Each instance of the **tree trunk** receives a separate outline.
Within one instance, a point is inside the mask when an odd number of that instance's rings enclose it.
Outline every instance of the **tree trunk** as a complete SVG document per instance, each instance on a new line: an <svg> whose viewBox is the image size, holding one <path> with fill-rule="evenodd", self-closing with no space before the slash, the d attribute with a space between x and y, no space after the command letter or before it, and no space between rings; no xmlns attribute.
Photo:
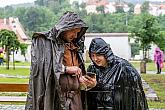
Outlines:
<svg viewBox="0 0 165 110"><path fill-rule="evenodd" d="M140 63L140 73L142 74L146 74L146 61L144 60L143 59Z"/></svg>
<svg viewBox="0 0 165 110"><path fill-rule="evenodd" d="M140 63L140 73L142 74L146 74L146 52L143 46L143 59Z"/></svg>
<svg viewBox="0 0 165 110"><path fill-rule="evenodd" d="M15 71L15 67L14 56L14 49L13 51L13 68Z"/></svg>
<svg viewBox="0 0 165 110"><path fill-rule="evenodd" d="M9 49L10 48L6 47L6 69L9 69L9 58L10 60L9 53Z"/></svg>
<svg viewBox="0 0 165 110"><path fill-rule="evenodd" d="M25 62L27 61L27 60L25 55L24 54Z"/></svg>

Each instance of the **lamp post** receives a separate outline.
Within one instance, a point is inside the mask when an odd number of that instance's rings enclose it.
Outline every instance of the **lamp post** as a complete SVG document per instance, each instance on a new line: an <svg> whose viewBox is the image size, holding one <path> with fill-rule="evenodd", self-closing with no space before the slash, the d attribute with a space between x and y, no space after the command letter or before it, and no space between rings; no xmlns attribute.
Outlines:
<svg viewBox="0 0 165 110"><path fill-rule="evenodd" d="M130 8L129 7L125 7L123 8L125 13L126 13L126 27L128 24L128 19L127 15Z"/></svg>

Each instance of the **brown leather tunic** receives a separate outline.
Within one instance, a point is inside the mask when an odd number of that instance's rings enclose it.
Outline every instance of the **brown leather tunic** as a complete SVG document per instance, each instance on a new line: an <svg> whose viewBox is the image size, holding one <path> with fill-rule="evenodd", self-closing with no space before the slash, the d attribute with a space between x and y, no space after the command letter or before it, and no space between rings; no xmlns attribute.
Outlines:
<svg viewBox="0 0 165 110"><path fill-rule="evenodd" d="M60 83L62 92L66 99L65 99L69 110L83 110L82 106L81 97L80 91L79 88L78 76L74 76L67 74L61 74L60 77ZM79 66L78 59L77 47L72 43L65 43L65 47L63 63L66 66Z"/></svg>

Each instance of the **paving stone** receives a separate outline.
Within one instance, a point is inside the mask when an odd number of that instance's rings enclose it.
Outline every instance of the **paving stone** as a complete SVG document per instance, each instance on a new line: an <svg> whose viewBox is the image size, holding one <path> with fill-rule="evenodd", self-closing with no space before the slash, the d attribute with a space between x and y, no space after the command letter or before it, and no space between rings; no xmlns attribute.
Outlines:
<svg viewBox="0 0 165 110"><path fill-rule="evenodd" d="M25 109L25 105L12 105L0 104L0 110L24 110Z"/></svg>
<svg viewBox="0 0 165 110"><path fill-rule="evenodd" d="M155 91L150 87L148 83L144 82L146 81L142 79L142 83L143 87L146 91L145 93L147 100L156 101L160 100L159 99Z"/></svg>
<svg viewBox="0 0 165 110"><path fill-rule="evenodd" d="M25 106L26 105L12 105L0 104L0 110L24 110ZM165 109L161 108L163 109L159 109L151 108L148 110L165 110Z"/></svg>

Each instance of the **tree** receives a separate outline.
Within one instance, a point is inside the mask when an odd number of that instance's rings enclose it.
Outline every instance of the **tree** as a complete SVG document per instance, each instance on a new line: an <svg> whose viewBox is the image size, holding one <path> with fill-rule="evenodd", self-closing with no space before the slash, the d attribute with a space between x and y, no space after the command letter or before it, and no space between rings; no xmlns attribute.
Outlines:
<svg viewBox="0 0 165 110"><path fill-rule="evenodd" d="M79 10L80 7L78 1L73 1L73 3L72 4L75 9Z"/></svg>
<svg viewBox="0 0 165 110"><path fill-rule="evenodd" d="M35 3L35 5L43 6L44 5L43 0L37 0L33 3Z"/></svg>
<svg viewBox="0 0 165 110"><path fill-rule="evenodd" d="M5 17L10 17L13 13L14 8L11 6L8 6L4 7L4 13Z"/></svg>
<svg viewBox="0 0 165 110"><path fill-rule="evenodd" d="M160 36L156 43L159 48L163 51L165 51L165 31L161 32L160 33L161 38Z"/></svg>
<svg viewBox="0 0 165 110"><path fill-rule="evenodd" d="M129 12L130 13L134 13L134 4L130 3L128 3L128 7L130 7Z"/></svg>
<svg viewBox="0 0 165 110"><path fill-rule="evenodd" d="M13 69L15 69L14 60L14 52L19 49L19 44L20 44L17 38L15 33L12 31L4 29L3 28L0 32L0 42L2 46L5 50L6 54L6 68L9 69L9 62L10 56L10 52L13 52Z"/></svg>
<svg viewBox="0 0 165 110"><path fill-rule="evenodd" d="M136 16L132 22L132 27L130 27L130 31L131 35L130 36L134 38L135 38L136 41L139 42L140 46L141 50L142 48L143 53L143 57L142 62L144 62L144 67L141 67L145 69L140 71L142 72L140 73L146 73L146 68L147 54L148 50L149 52L150 46L152 43L156 44L158 40L159 39L161 38L159 28L157 26L157 22L155 17L147 13L143 13L145 14L141 14L140 16Z"/></svg>
<svg viewBox="0 0 165 110"><path fill-rule="evenodd" d="M23 24L26 30L26 31L30 33L29 36L32 36L32 33L36 32L49 30L53 25L54 27L54 22L56 21L54 17L54 13L47 8L45 7L33 7L29 8L26 8L26 11L24 12L24 9L17 10L17 16L18 16L20 20ZM20 14L22 13L18 13L21 11L22 12L23 12L25 13ZM23 15L24 17L21 16ZM57 17L56 18L57 20Z"/></svg>
<svg viewBox="0 0 165 110"><path fill-rule="evenodd" d="M55 15L60 14L58 13L64 12L69 9L71 9L70 5L68 0L36 0L35 3L37 5L46 7L50 9L51 11L52 9L52 13L53 11Z"/></svg>
<svg viewBox="0 0 165 110"><path fill-rule="evenodd" d="M148 13L149 11L149 1L145 1L142 5L141 8L141 12L144 13Z"/></svg>
<svg viewBox="0 0 165 110"><path fill-rule="evenodd" d="M164 15L160 15L157 17L159 25L159 27L161 31L165 31L165 13Z"/></svg>
<svg viewBox="0 0 165 110"><path fill-rule="evenodd" d="M101 13L104 14L105 14L105 10L104 12L105 8L102 4L101 6L96 7L96 11Z"/></svg>
<svg viewBox="0 0 165 110"><path fill-rule="evenodd" d="M131 57L133 57L134 58L136 54L137 56L139 53L139 44L137 43L131 43Z"/></svg>
<svg viewBox="0 0 165 110"><path fill-rule="evenodd" d="M124 10L122 6L117 6L116 9L116 13L124 13Z"/></svg>
<svg viewBox="0 0 165 110"><path fill-rule="evenodd" d="M87 4L83 2L80 4L80 8L85 9L86 5Z"/></svg>
<svg viewBox="0 0 165 110"><path fill-rule="evenodd" d="M25 59L25 61L27 61L26 56L25 57L26 53L26 52L28 45L23 43L21 44L20 45L21 55L23 55Z"/></svg>

